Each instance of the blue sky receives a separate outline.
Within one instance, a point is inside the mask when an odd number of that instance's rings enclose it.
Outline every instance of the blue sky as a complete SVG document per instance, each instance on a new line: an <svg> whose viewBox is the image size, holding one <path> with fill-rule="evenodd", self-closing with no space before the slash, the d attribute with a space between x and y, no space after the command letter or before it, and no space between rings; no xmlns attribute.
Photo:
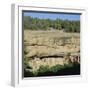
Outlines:
<svg viewBox="0 0 90 90"><path fill-rule="evenodd" d="M25 11L24 14L24 16L30 16L34 18L46 19L50 19L54 20L58 18L64 20L80 20L80 14L76 14L62 13L50 13L36 12L30 12L32 11L28 12Z"/></svg>

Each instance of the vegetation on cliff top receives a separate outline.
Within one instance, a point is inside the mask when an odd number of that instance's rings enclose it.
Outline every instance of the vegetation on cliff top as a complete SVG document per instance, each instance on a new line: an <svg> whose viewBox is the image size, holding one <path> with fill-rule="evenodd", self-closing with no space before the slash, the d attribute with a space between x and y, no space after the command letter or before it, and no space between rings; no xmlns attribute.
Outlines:
<svg viewBox="0 0 90 90"><path fill-rule="evenodd" d="M43 31L48 30L62 30L66 32L80 32L80 21L79 20L77 21L63 20L57 18L56 20L46 19L33 18L29 16L24 16L24 21L23 19L24 24L23 22L24 26L24 30L28 29L31 30L45 30Z"/></svg>

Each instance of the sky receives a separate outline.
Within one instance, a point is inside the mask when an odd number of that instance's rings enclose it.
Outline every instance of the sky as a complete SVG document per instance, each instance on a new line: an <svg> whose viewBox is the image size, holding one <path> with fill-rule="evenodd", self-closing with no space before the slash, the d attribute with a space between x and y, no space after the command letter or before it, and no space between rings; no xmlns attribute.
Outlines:
<svg viewBox="0 0 90 90"><path fill-rule="evenodd" d="M50 19L54 20L58 18L58 19L67 20L76 20L74 21L80 20L80 14L76 14L66 13L55 13L41 12L34 12L28 11L26 12L25 10L24 15L25 16L30 16L34 18L46 19Z"/></svg>

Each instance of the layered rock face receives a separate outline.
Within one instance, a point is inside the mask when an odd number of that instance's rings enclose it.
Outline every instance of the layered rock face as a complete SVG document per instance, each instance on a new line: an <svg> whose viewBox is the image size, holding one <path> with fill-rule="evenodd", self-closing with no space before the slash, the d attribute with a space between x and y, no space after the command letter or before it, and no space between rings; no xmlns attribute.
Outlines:
<svg viewBox="0 0 90 90"><path fill-rule="evenodd" d="M24 33L24 48L27 53L24 55L27 59L28 57L28 64L33 67L33 71L34 70L38 69L41 65L49 65L50 67L55 65L60 64L62 65L66 63L72 62L76 62L80 63L80 37L79 33L67 33L60 31L33 31L25 30Z"/></svg>

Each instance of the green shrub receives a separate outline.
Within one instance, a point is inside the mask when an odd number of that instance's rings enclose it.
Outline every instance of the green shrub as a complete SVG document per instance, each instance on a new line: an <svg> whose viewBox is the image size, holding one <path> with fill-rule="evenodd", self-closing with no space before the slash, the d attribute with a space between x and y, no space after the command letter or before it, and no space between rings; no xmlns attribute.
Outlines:
<svg viewBox="0 0 90 90"><path fill-rule="evenodd" d="M59 70L63 69L64 68L63 65L58 65L60 64L54 66L53 65L50 69L51 72L55 73Z"/></svg>
<svg viewBox="0 0 90 90"><path fill-rule="evenodd" d="M50 71L49 66L47 65L45 66L41 65L38 70L38 73L45 73L49 71Z"/></svg>
<svg viewBox="0 0 90 90"><path fill-rule="evenodd" d="M29 74L29 71L25 71L25 72L27 75L26 76L30 75L31 76L35 77L40 76L54 76L67 75L75 75L80 74L80 64L78 63L68 63L70 64L58 65L60 64L50 67L47 65L45 66L41 65L37 71L32 71L31 73L31 70Z"/></svg>

